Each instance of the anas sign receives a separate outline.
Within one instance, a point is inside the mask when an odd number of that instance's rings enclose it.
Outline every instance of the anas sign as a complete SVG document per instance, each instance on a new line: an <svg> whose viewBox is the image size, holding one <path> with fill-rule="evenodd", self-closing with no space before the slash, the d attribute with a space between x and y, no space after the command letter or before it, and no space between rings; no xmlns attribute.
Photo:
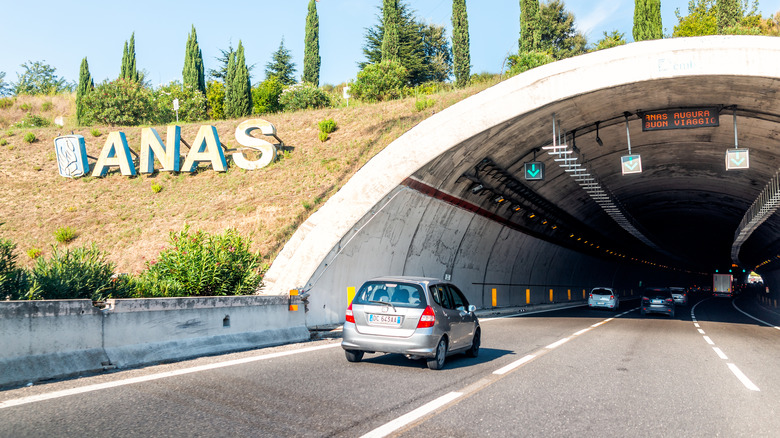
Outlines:
<svg viewBox="0 0 780 438"><path fill-rule="evenodd" d="M99 156L94 165L91 175L101 177L105 176L110 168L117 167L123 176L136 176L138 171L143 174L155 173L155 160L159 161L160 165L159 171L180 172L194 172L200 164L210 164L214 171L223 172L227 170L225 152L232 153L232 158L238 167L248 170L255 170L267 166L276 158L277 147L283 146L283 142L277 137L274 125L262 119L250 119L239 124L235 132L236 141L244 147L239 149L227 149L220 141L216 127L209 125L201 126L191 146L181 139L181 126L169 126L165 143L154 128L142 128L140 152L137 154L129 148L125 134L121 132L111 132L108 136ZM54 141L60 176L73 178L86 175L89 171L84 137L80 135L58 136ZM260 152L260 157L255 160L248 160L243 152L247 150ZM279 143L275 144L261 138L250 135L256 130L266 137L272 137ZM189 149L181 165L181 143L185 143ZM138 168L135 167L133 157L138 160Z"/></svg>
<svg viewBox="0 0 780 438"><path fill-rule="evenodd" d="M679 129L687 129L701 127L715 127L719 126L719 112L717 108L694 108L675 110L654 111L641 114L642 120L642 131L649 131Z"/></svg>

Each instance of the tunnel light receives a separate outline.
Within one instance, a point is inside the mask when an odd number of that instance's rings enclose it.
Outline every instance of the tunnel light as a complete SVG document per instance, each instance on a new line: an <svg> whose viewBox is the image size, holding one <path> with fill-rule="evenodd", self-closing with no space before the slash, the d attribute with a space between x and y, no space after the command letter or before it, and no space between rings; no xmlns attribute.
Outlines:
<svg viewBox="0 0 780 438"><path fill-rule="evenodd" d="M571 233L569 237L571 238L575 237L574 236L573 232L572 235Z"/></svg>
<svg viewBox="0 0 780 438"><path fill-rule="evenodd" d="M596 140L597 144L601 147L603 146L603 142L600 138L599 133L599 126L600 122L596 122Z"/></svg>
<svg viewBox="0 0 780 438"><path fill-rule="evenodd" d="M535 213L531 213L528 217L530 218L534 218L536 216Z"/></svg>
<svg viewBox="0 0 780 438"><path fill-rule="evenodd" d="M552 225L552 227L550 227L554 230L557 229L557 225Z"/></svg>
<svg viewBox="0 0 780 438"><path fill-rule="evenodd" d="M484 188L483 184L479 183L476 183L472 185L470 189L472 193L476 194L482 191Z"/></svg>
<svg viewBox="0 0 780 438"><path fill-rule="evenodd" d="M502 203L506 201L506 199L503 195L499 195L494 198L493 197L493 202L497 204L498 204Z"/></svg>

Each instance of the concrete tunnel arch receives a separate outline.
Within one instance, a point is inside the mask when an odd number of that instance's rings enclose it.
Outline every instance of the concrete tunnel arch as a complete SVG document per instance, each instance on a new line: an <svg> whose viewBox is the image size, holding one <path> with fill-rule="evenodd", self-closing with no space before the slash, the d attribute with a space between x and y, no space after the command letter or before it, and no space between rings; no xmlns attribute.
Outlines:
<svg viewBox="0 0 780 438"><path fill-rule="evenodd" d="M671 250L653 251L624 231L538 148L552 143L552 114L575 140L601 182L617 199L626 199L636 217L648 219L638 227L652 236L655 222L667 220L643 210L642 199L652 200L646 210L661 209L671 214L694 210L692 222L712 217L712 232L730 234L757 195L780 166L780 156L776 155L780 117L780 38L744 36L669 39L635 43L545 65L509 79L437 113L405 133L367 163L293 234L266 274L261 294L283 295L296 288L309 292L308 326L342 323L347 303L347 288L379 275L419 275L451 278L477 307L492 307L492 289L497 289L498 306L582 299L587 288L603 284L629 291L649 283L701 280L707 271L695 262L674 267L680 260ZM714 105L723 111L720 128L668 131L643 140L637 117L628 122L635 151L659 162L635 179L620 177L619 156L626 153L626 112ZM510 194L525 207L523 220L470 188L469 172L486 163L503 176L520 180L518 166L529 160L534 150L548 168L544 183L523 183ZM722 173L724 150L734 139L728 107L739 113L740 146L755 148L750 173ZM780 223L767 222L764 233L745 246L753 266L780 248L776 242ZM557 230L541 225L542 215L566 225ZM601 121L599 136L607 146L596 146L594 122ZM772 265L762 272L773 286ZM538 210L538 222L530 223L527 215ZM566 241L568 233L581 241Z"/></svg>

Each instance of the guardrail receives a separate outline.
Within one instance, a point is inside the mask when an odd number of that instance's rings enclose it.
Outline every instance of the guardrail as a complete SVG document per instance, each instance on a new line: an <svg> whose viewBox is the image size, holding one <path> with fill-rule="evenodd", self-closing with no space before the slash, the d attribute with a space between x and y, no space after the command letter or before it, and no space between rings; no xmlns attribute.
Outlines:
<svg viewBox="0 0 780 438"><path fill-rule="evenodd" d="M0 301L0 387L14 386L49 379L66 377L116 368L125 368L193 357L283 344L308 340L310 335L305 323L304 310L292 310L299 297L250 295L245 296L132 299L107 300L105 309L97 308L88 300Z"/></svg>

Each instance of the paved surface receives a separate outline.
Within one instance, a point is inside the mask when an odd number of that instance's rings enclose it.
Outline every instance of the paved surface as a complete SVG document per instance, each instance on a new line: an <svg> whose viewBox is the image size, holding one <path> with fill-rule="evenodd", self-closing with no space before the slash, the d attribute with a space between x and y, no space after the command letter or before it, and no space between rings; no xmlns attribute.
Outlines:
<svg viewBox="0 0 780 438"><path fill-rule="evenodd" d="M625 303L618 314L580 307L515 317L483 318L483 347L477 359L453 355L441 371L427 370L424 361L412 361L397 355L368 355L362 363L347 363L337 338L124 371L0 392L0 437L53 436L343 436L382 435L424 436L775 436L780 428L780 377L776 368L780 360L780 330L760 324L737 310L729 299L709 299L678 309L677 318L638 315L634 303ZM752 308L767 322L780 323L778 315ZM732 365L759 391L750 388L734 373Z"/></svg>

